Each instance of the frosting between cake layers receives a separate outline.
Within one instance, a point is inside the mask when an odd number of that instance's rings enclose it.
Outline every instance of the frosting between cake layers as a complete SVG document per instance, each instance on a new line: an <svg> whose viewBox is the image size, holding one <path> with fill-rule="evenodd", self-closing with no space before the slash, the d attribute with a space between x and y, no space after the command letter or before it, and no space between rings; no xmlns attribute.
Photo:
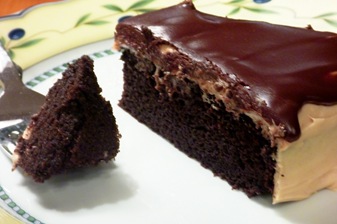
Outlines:
<svg viewBox="0 0 337 224"><path fill-rule="evenodd" d="M278 125L273 122L267 122L262 116L261 111L251 110L241 108L238 104L243 104L247 102L238 102L239 99L234 100L232 95L235 88L241 88L245 91L249 91L250 87L248 86L240 86L239 80L235 74L229 74L228 76L230 80L227 81L215 76L210 80L210 75L205 75L202 68L195 68L191 74L184 74L184 67L179 64L175 75L171 76L169 81L172 82L172 86L176 86L176 79L182 79L186 76L190 80L198 84L198 85L203 92L203 100L212 105L213 108L217 108L217 101L223 102L226 106L226 110L232 113L236 116L240 114L245 114L253 120L257 127L262 129L262 133L266 139L270 139L271 145L274 147L278 138L283 138L285 130L283 126ZM176 55L181 54L178 50L171 46L166 44L157 46L162 56L164 59L166 54ZM160 76L158 71L166 69L161 68L159 64L155 64L156 68L156 74L154 75L157 85L165 85L166 77L158 77ZM252 99L257 101L256 104L264 105L264 101ZM171 88L167 88L167 92L172 92ZM214 99L208 97L213 95ZM124 48L128 48L126 45Z"/></svg>
<svg viewBox="0 0 337 224"><path fill-rule="evenodd" d="M277 164L274 183L275 185L273 195L273 203L277 203L304 199L308 197L319 190L326 188L337 191L337 151L336 147L337 143L337 105L331 106L326 106L310 104L305 104L301 109L298 115L301 132L301 136L293 142L289 142L282 138L283 133L277 133L280 129L273 124L269 124L257 113L253 111L247 112L239 111L248 116L260 127L264 130L266 137L273 137L275 140L274 144L278 145L278 153L275 157ZM234 108L235 103L231 102L226 93L230 85L221 79L210 82L206 80L195 78L200 76L189 75L189 78L198 84L205 94L203 98L206 103L214 104L214 100L207 98L208 94L216 97L214 98L221 101L227 106L231 104ZM162 55L168 53L178 53L175 49L165 46L165 48L160 47ZM160 69L157 65L156 80L158 86L165 84L164 77L159 78L158 72ZM318 149L321 153L316 153ZM306 177L304 182L302 177ZM216 108L215 104L212 108Z"/></svg>
<svg viewBox="0 0 337 224"><path fill-rule="evenodd" d="M165 77L159 77L159 69L165 72L160 59L176 54L194 61L195 68L184 74L184 63L177 65L177 70L172 72L178 73L199 85L204 94L203 100L216 108L216 101L221 101L226 105L226 109L236 115L245 114L253 120L258 128L262 128L264 136L271 141L271 145L278 147L278 152L275 158L277 164L274 181L275 185L273 199L273 203L304 199L320 189L326 188L337 190L337 131L337 75L337 61L335 56L337 47L337 34L280 26L264 23L259 23L216 17L198 12L190 3L184 3L179 5L139 17L135 20L126 20L124 25L135 28L133 35L139 35L138 44L127 42L128 38L117 40L120 48L125 48L148 57L157 66L156 82L163 85ZM204 74L203 68L198 68L198 64L205 64L211 70L220 71L220 76L213 74ZM161 53L160 58L152 52ZM178 81L171 78L172 83ZM211 100L208 95L215 96Z"/></svg>
<svg viewBox="0 0 337 224"><path fill-rule="evenodd" d="M139 16L136 20L130 19L124 20L123 24L132 26L145 33L145 37L140 37L140 41L144 42L144 45L137 46L140 52L144 52L146 48L146 42L154 40L158 38L171 44L183 54L198 62L211 64L221 70L223 74L229 76L233 73L237 78L238 83L244 88L251 88L244 93L254 99L252 106L261 108L261 114L265 120L285 129L285 137L289 142L297 139L300 135L297 113L305 102L323 105L332 105L337 102L337 95L335 91L337 84L337 63L335 59L337 44L337 34L284 26L277 26L268 23L229 19L205 14L196 10L191 2L187 1L179 5ZM142 36L135 32L129 35ZM262 101L266 105L259 105Z"/></svg>
<svg viewBox="0 0 337 224"><path fill-rule="evenodd" d="M257 113L253 111L238 111L251 118L258 127L264 130L266 137L273 137L275 142L270 142L278 147L278 153L275 157L277 164L274 182L275 186L273 194L273 203L277 203L304 199L316 192L322 189L327 188L337 191L337 150L335 146L337 145L337 105L331 106L326 106L310 104L305 104L301 109L298 116L301 131L301 135L297 140L290 142L282 138L283 133L278 133L280 128L267 122ZM215 100L208 97L210 95L214 96L216 100L224 102L227 106L231 104L234 109L235 103L228 98L226 93L229 89L230 84L220 79L212 82L199 78L203 76L190 74L187 76L191 81L196 82L204 93L203 100L207 103L211 104L213 108L217 107ZM159 74L161 69L160 65L156 65L156 71L154 75L157 86L164 85L167 81L167 77ZM176 86L180 75L176 74L170 77L171 87L166 86L168 94L172 94L172 87ZM172 47L166 46L159 46L162 55L178 53L178 51ZM321 153L316 153L318 149ZM302 177L306 177L304 182ZM177 71L178 74L183 71ZM168 71L167 74L172 75ZM232 79L236 79L233 75Z"/></svg>

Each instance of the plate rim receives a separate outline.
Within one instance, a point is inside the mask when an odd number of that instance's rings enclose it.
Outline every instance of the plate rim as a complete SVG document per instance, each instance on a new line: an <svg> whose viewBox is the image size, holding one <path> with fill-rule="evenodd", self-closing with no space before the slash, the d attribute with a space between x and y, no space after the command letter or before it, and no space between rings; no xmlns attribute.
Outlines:
<svg viewBox="0 0 337 224"><path fill-rule="evenodd" d="M41 220L37 219L35 215L34 216L27 212L14 201L2 186L0 183L0 200L7 206L2 206L6 211L13 215L21 221L37 224L44 224ZM77 59L73 59L73 60L63 63L33 77L24 83L27 87L32 89L47 80L55 76L64 72L67 68L68 64L73 62ZM91 58L94 62L95 60L113 55L118 54L118 51L114 49L105 49L87 55Z"/></svg>

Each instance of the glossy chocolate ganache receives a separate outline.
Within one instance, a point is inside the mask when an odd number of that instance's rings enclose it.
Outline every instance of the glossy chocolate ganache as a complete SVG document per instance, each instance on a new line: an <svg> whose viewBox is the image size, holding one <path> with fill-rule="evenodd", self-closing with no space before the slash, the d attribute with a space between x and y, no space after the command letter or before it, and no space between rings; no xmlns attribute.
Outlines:
<svg viewBox="0 0 337 224"><path fill-rule="evenodd" d="M186 1L178 5L139 16L135 19L131 18L124 21L123 26L129 25L150 33L149 38L160 39L163 45L169 46L167 51L175 51L184 54L197 61L221 70L222 74L218 77L228 83L234 84L238 90L233 96L240 94L241 103L237 103L241 112L255 111L270 124L274 124L283 131L282 135L287 141L291 142L299 138L301 132L297 115L304 104L309 103L328 106L337 103L337 34L329 32L318 32L311 29L306 29L274 25L263 22L236 20L205 14L196 10L190 1ZM131 43L125 43L151 57L151 50L144 44L144 49ZM148 42L140 34L140 42Z"/></svg>

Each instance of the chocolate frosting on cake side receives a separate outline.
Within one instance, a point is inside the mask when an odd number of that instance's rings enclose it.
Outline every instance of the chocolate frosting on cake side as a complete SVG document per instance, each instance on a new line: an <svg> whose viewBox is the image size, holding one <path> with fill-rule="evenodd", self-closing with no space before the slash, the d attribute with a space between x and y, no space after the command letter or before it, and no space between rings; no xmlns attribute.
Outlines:
<svg viewBox="0 0 337 224"><path fill-rule="evenodd" d="M211 62L224 73L221 78L228 80L228 76L234 77L247 92L249 96L255 99L253 107L261 109L261 116L269 122L284 126L285 130L285 140L294 141L300 136L300 129L297 115L302 106L307 103L322 105L331 105L337 103L337 34L328 32L319 32L309 29L304 29L259 22L229 19L206 14L196 10L190 0L172 7L141 15L135 19L131 18L125 20L117 26L117 30L131 26L140 30L148 29L154 37L162 39L173 45L180 52L187 55L197 61L207 63Z"/></svg>

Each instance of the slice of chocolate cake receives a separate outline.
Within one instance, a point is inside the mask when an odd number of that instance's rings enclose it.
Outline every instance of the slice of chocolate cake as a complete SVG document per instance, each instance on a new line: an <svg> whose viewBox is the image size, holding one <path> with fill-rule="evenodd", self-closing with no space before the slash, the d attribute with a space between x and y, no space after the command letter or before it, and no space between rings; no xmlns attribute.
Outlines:
<svg viewBox="0 0 337 224"><path fill-rule="evenodd" d="M14 168L18 166L20 167L37 182L42 182L54 175L59 174L72 169L83 167L94 166L103 161L107 162L114 158L118 152L120 137L110 103L100 95L101 89L98 84L93 69L93 61L87 56L83 56L69 66L63 74L62 78L57 81L49 91L46 97L46 100L39 113L33 116L31 121L23 135L19 140L13 156Z"/></svg>
<svg viewBox="0 0 337 224"><path fill-rule="evenodd" d="M237 20L210 15L197 11L190 0L174 6L127 19L116 26L115 45L121 51L124 62L124 90L120 105L133 116L170 141L178 148L227 181L233 188L242 190L249 196L273 193L273 203L304 199L320 189L327 188L337 191L337 34L252 21Z"/></svg>

